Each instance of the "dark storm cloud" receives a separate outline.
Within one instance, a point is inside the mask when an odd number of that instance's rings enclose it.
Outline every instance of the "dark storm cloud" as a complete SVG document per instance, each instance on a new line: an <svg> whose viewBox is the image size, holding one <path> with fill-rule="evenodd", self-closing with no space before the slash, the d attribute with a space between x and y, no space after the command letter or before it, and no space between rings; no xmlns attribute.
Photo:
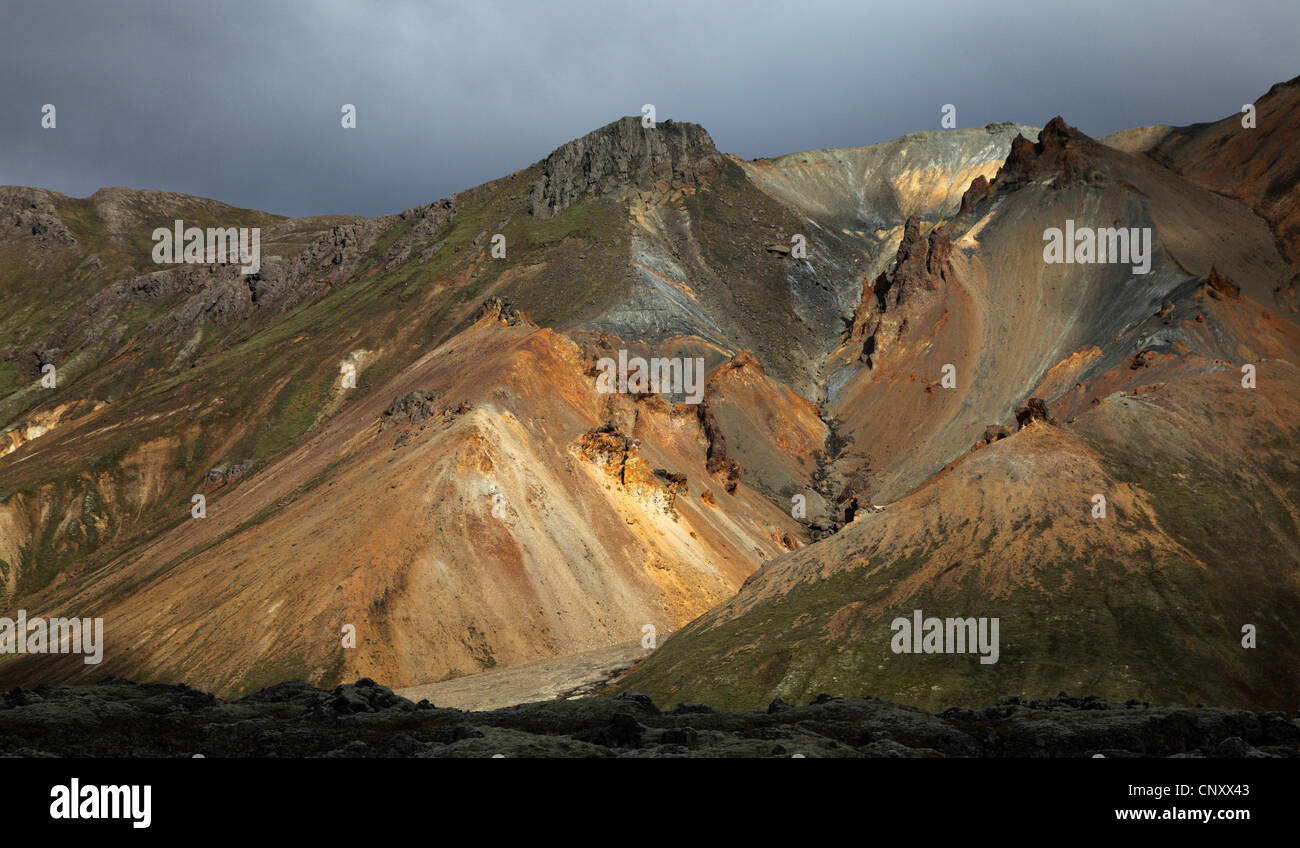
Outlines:
<svg viewBox="0 0 1300 848"><path fill-rule="evenodd" d="M956 104L959 127L1009 119L1039 125L1057 113L1093 136L1148 123L1183 124L1221 118L1295 73L1300 20L1292 3L1037 3L785 3L463 2L451 3L311 2L8 2L3 14L4 49L0 51L0 183L43 186L81 197L109 184L175 190L290 215L340 212L376 215L417 205L528 166L558 145L652 102L659 117L701 122L723 150L749 159L811 148L875 143L921 129L938 129L942 104ZM344 102L357 105L358 129L344 131L339 124ZM57 106L57 130L39 128L44 103Z"/></svg>

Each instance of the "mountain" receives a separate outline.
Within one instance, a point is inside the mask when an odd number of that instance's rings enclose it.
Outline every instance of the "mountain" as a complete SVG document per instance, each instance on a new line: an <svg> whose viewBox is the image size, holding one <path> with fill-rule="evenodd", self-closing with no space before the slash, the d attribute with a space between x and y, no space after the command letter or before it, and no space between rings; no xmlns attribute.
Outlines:
<svg viewBox="0 0 1300 848"><path fill-rule="evenodd" d="M662 700L697 700L750 709L777 697L793 702L824 691L885 697L927 707L975 703L986 697L1073 691L1154 701L1287 707L1300 695L1300 648L1294 623L1300 600L1299 338L1285 285L1288 246L1279 222L1211 188L1215 179L1170 168L1158 145L1148 154L1094 141L1054 118L1036 143L1018 138L994 181L972 183L957 214L932 229L911 221L891 273L869 281L838 361L849 364L827 404L864 483L850 501L885 505L857 512L841 533L764 565L735 597L682 630L619 684ZM1070 220L1086 226L1149 226L1154 238L1149 274L1114 264L1051 264L1042 260L1046 233ZM1001 652L992 663L972 654L895 651L899 619L911 626L915 609L941 620L998 620ZM1265 199L1286 162L1247 170L1234 195ZM1262 144L1268 161L1276 138L1300 127L1289 110L1269 132L1253 135L1237 123L1236 145ZM1260 103L1261 114L1278 118L1277 89ZM955 364L956 387L941 387L942 364ZM1247 388L1243 365L1266 377ZM1177 129L1164 137L1202 137L1202 131ZM1246 627L1259 636L1259 647L1244 647ZM1096 495L1106 498L1104 518L1096 512Z"/></svg>
<svg viewBox="0 0 1300 848"><path fill-rule="evenodd" d="M1254 115L1237 114L1212 123L1176 128L1153 128L1147 139L1135 148L1204 187L1244 202L1268 223L1288 267L1273 287L1287 299L1290 312L1295 313L1297 290L1300 285L1300 201L1295 188L1300 179L1300 155L1295 146L1295 129L1300 123L1300 77L1277 84L1252 104Z"/></svg>
<svg viewBox="0 0 1300 848"><path fill-rule="evenodd" d="M829 434L816 403L798 393L853 306L843 279L767 251L806 223L791 208L754 187L743 163L720 154L700 126L665 122L650 131L628 117L565 145L531 168L462 194L384 218L286 219L182 195L111 188L81 201L38 189L4 188L3 285L11 310L3 327L5 451L0 496L0 557L7 607L102 616L110 633L102 666L86 666L78 657L12 656L0 668L5 679L88 679L108 672L148 679L185 680L229 695L292 677L327 683L366 673L405 686L640 639L648 625L664 635L730 596L759 563L807 542L808 532L774 496L805 487ZM703 358L711 372L700 404L596 392L592 359L619 350ZM261 227L262 267L250 276L227 264L155 265L150 232L177 219L189 226ZM869 261L902 222L891 210L871 232L837 234L835 262ZM993 170L1011 134L970 130L970 160ZM39 387L45 365L57 367L57 389ZM194 494L206 497L205 518L190 517ZM506 259L491 256L495 234L504 235ZM345 625L356 628L356 649L342 647ZM343 368L356 374L356 389L343 388ZM890 152L904 175L907 155ZM935 166L914 153L914 168Z"/></svg>
<svg viewBox="0 0 1300 848"><path fill-rule="evenodd" d="M104 658L0 653L0 683L81 682L113 676L195 685L227 698L295 678L323 687L366 676L403 688L645 640L655 651L621 683L656 697L745 707L827 691L876 695L926 707L1085 688L1103 696L1271 707L1295 696L1298 507L1296 349L1286 203L1254 183L1279 180L1286 164L1256 167L1233 193L1200 130L1157 130L1096 142L1056 118L1041 130L1011 123L913 134L885 144L746 161L721 153L698 124L622 118L499 180L392 216L291 219L167 192L107 189L81 200L30 187L0 189L0 559L5 609L105 619ZM1001 658L891 653L889 622L914 610L1001 619ZM152 232L180 220L199 228L260 228L262 262L253 274L226 263L156 264ZM1121 264L1045 263L1043 234L1066 224L1151 231L1150 254ZM670 358L698 377L661 394L608 393L602 363ZM1279 90L1260 100L1257 143L1280 151L1286 131ZM1258 628L1259 649L1241 648L1243 624ZM1243 364L1256 368L1257 388L1242 387ZM1107 517L1092 518L1096 493L1107 498Z"/></svg>

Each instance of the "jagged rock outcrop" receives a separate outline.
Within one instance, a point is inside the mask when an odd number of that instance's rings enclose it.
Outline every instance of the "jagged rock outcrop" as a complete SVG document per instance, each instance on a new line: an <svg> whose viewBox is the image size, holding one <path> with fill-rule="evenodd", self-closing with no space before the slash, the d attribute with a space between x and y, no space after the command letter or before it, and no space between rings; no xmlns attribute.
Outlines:
<svg viewBox="0 0 1300 848"><path fill-rule="evenodd" d="M380 231L375 221L361 220L332 227L287 262L265 260L257 273L245 275L236 264L186 264L174 266L162 272L173 275L169 283L158 280L145 283L145 291L154 286L164 293L179 290L191 295L159 323L164 335L189 335L207 325L226 326L259 314L265 316L284 314L301 303L318 298L355 271L366 251L372 246Z"/></svg>
<svg viewBox="0 0 1300 848"><path fill-rule="evenodd" d="M1085 143L1083 136L1058 116L1047 123L1041 131L1037 142L1032 142L1020 135L1013 141L1007 160L993 182L996 189L1001 189L1026 184L1039 179L1051 178L1053 187L1062 188L1085 183L1097 183L1103 180L1101 173L1087 162L1081 150Z"/></svg>
<svg viewBox="0 0 1300 848"><path fill-rule="evenodd" d="M650 128L642 127L640 117L624 117L557 149L541 163L542 174L531 188L530 212L534 217L545 218L554 215L587 194L621 192L633 189L649 190L693 185L718 166L722 158L707 132L697 124L663 121Z"/></svg>
<svg viewBox="0 0 1300 848"><path fill-rule="evenodd" d="M997 425L991 425L985 429L983 438L986 443L989 443L1009 437L1010 433L1005 426Z"/></svg>
<svg viewBox="0 0 1300 848"><path fill-rule="evenodd" d="M395 240L385 255L385 270L391 270L409 260L413 252L418 249L417 262L425 263L441 248L442 242L432 241L438 234L456 215L457 207L455 198L445 198L435 202L403 211L399 214L381 217L378 221L387 228L413 219L417 222L405 233Z"/></svg>
<svg viewBox="0 0 1300 848"><path fill-rule="evenodd" d="M587 432L580 438L578 447L583 458L594 464L606 473L622 482L629 451L634 454L640 443L625 435L617 425L611 422Z"/></svg>
<svg viewBox="0 0 1300 848"><path fill-rule="evenodd" d="M204 478L205 489L215 489L231 484L237 481L253 468L254 463L249 460L227 465L223 464L208 471Z"/></svg>
<svg viewBox="0 0 1300 848"><path fill-rule="evenodd" d="M952 244L945 228L941 226L934 228L923 238L921 234L919 220L914 216L906 222L904 238L900 246L890 284L882 292L877 284L877 297L883 310L888 295L888 304L896 306L907 298L911 291L919 287L929 291L937 291L940 283L949 281L954 274L950 261Z"/></svg>
<svg viewBox="0 0 1300 848"><path fill-rule="evenodd" d="M959 214L965 214L973 210L986 198L994 194L990 181L981 174L974 179L962 197Z"/></svg>
<svg viewBox="0 0 1300 848"><path fill-rule="evenodd" d="M843 510L843 524L851 523L860 511L871 507L868 495L868 479L865 470L857 473L848 480L836 501L837 505Z"/></svg>
<svg viewBox="0 0 1300 848"><path fill-rule="evenodd" d="M1235 299L1240 296L1241 289L1225 275L1219 271L1216 266L1212 266L1207 281L1210 296L1220 300L1220 295Z"/></svg>
<svg viewBox="0 0 1300 848"><path fill-rule="evenodd" d="M744 369L751 369L755 370L757 374L761 376L766 374L764 367L751 351L745 350L739 351L729 360L722 366L723 372ZM719 373L715 378L722 376Z"/></svg>
<svg viewBox="0 0 1300 848"><path fill-rule="evenodd" d="M925 308L925 303L912 305L918 292L937 292L941 286L956 278L950 259L953 245L945 227L940 226L923 235L919 218L912 216L907 221L892 271L882 273L873 280L864 280L862 299L854 314L846 339L851 344L861 344L858 359L873 368L877 357L889 343L903 334L907 325L907 311ZM899 309L907 303L908 310Z"/></svg>
<svg viewBox="0 0 1300 848"><path fill-rule="evenodd" d="M1154 351L1150 349L1143 349L1135 354L1132 358L1130 365L1130 370L1137 370L1148 367L1150 364Z"/></svg>
<svg viewBox="0 0 1300 848"><path fill-rule="evenodd" d="M364 247L376 236L380 228L375 221L362 220L357 222L335 226L326 234L317 239L296 258L295 263L303 269L327 267L355 263Z"/></svg>
<svg viewBox="0 0 1300 848"><path fill-rule="evenodd" d="M416 219L417 223L411 229L411 235L427 238L436 234L440 228L455 216L457 209L455 198L445 198L429 204L405 210L394 217L399 221L404 221Z"/></svg>
<svg viewBox="0 0 1300 848"><path fill-rule="evenodd" d="M739 463L728 455L725 436L722 432L715 416L706 401L696 405L696 413L708 444L706 456L706 468L708 472L722 480L726 491L733 495L741 478L741 469Z"/></svg>
<svg viewBox="0 0 1300 848"><path fill-rule="evenodd" d="M632 495L670 515L676 515L675 503L677 496L687 491L687 476L662 469L652 469L649 463L640 454L640 441L628 436L615 424L611 422L587 432L579 440L577 447L580 456L614 479Z"/></svg>
<svg viewBox="0 0 1300 848"><path fill-rule="evenodd" d="M653 473L656 478L661 481L664 487L674 496L686 493L688 489L687 484L689 478L684 474L669 471L665 469L656 468Z"/></svg>
<svg viewBox="0 0 1300 848"><path fill-rule="evenodd" d="M1030 424L1036 421L1042 421L1053 426L1058 422L1051 416L1046 403L1043 399L1034 397L1028 400L1025 406L1018 408L1015 413L1018 429L1023 429Z"/></svg>
<svg viewBox="0 0 1300 848"><path fill-rule="evenodd" d="M365 254L374 244L384 229L374 220L361 219L332 227L329 232L322 235L289 262L265 262L259 273L241 279L248 288L250 303L261 309L269 308L276 312L284 312L305 301L317 298L345 279L358 268Z"/></svg>
<svg viewBox="0 0 1300 848"><path fill-rule="evenodd" d="M440 397L442 393L416 390L405 395L395 398L381 416L381 427L386 430L404 421L414 424L420 423L434 414L435 410L434 402Z"/></svg>
<svg viewBox="0 0 1300 848"><path fill-rule="evenodd" d="M44 366L48 364L58 364L64 356L64 349L47 337L44 341L27 347L19 358L20 366L25 374L35 377L40 375Z"/></svg>
<svg viewBox="0 0 1300 848"><path fill-rule="evenodd" d="M237 263L183 263L161 266L141 274L126 268L127 275L93 294L74 311L67 312L55 326L47 328L39 346L46 348L66 348L74 338L80 341L74 350L103 338L121 323L123 312L143 302L164 300L179 293L185 297L153 320L149 333L168 340L187 339L207 327L225 328L250 319L264 320L286 313L302 302L320 297L353 273L381 230L376 221L360 220L332 226L288 261L266 256L258 273L244 274Z"/></svg>
<svg viewBox="0 0 1300 848"><path fill-rule="evenodd" d="M1007 427L1000 425L989 425L985 430L980 441L978 441L972 446L971 451L974 451L1010 436L1010 432Z"/></svg>
<svg viewBox="0 0 1300 848"><path fill-rule="evenodd" d="M41 189L7 186L0 189L0 221L15 230L23 232L35 238L41 247L52 249L75 246L76 240L58 215L50 192Z"/></svg>
<svg viewBox="0 0 1300 848"><path fill-rule="evenodd" d="M404 423L418 425L435 418L444 424L472 410L472 405L466 400L455 406L436 407L434 402L441 397L443 393L415 390L393 400L381 416L381 430L387 430Z"/></svg>
<svg viewBox="0 0 1300 848"><path fill-rule="evenodd" d="M475 316L475 321L491 320L500 322L509 326L515 326L521 324L533 324L528 314L513 307L510 302L496 295L485 300L480 306Z"/></svg>

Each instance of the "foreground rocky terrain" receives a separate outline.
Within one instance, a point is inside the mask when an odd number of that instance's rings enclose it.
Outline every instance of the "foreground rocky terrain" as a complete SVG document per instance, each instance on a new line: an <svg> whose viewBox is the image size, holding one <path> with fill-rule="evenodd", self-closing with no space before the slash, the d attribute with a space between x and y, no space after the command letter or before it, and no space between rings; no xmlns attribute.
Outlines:
<svg viewBox="0 0 1300 848"><path fill-rule="evenodd" d="M98 685L19 688L0 696L0 755L75 757L490 757L1040 757L1300 757L1300 723L1285 713L1153 706L1138 702L1116 703L1062 695L1048 700L1007 699L987 708L951 708L936 714L874 698L838 698L823 694L804 706L775 701L764 711L720 712L702 704L681 703L666 712L641 693L541 702L482 712L441 709L425 700L415 704L366 678L325 691L298 682L279 684L229 703L183 685L138 684L110 677Z"/></svg>

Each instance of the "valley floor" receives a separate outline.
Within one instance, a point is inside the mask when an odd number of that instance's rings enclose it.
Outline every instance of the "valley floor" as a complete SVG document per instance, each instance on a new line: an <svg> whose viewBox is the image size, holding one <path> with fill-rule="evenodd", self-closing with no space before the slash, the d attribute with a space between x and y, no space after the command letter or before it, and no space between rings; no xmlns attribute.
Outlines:
<svg viewBox="0 0 1300 848"><path fill-rule="evenodd" d="M426 699L440 706L469 711L492 710L519 704L595 694L650 653L642 648L639 639L619 645L493 670L440 682L396 689L397 694L414 702Z"/></svg>

